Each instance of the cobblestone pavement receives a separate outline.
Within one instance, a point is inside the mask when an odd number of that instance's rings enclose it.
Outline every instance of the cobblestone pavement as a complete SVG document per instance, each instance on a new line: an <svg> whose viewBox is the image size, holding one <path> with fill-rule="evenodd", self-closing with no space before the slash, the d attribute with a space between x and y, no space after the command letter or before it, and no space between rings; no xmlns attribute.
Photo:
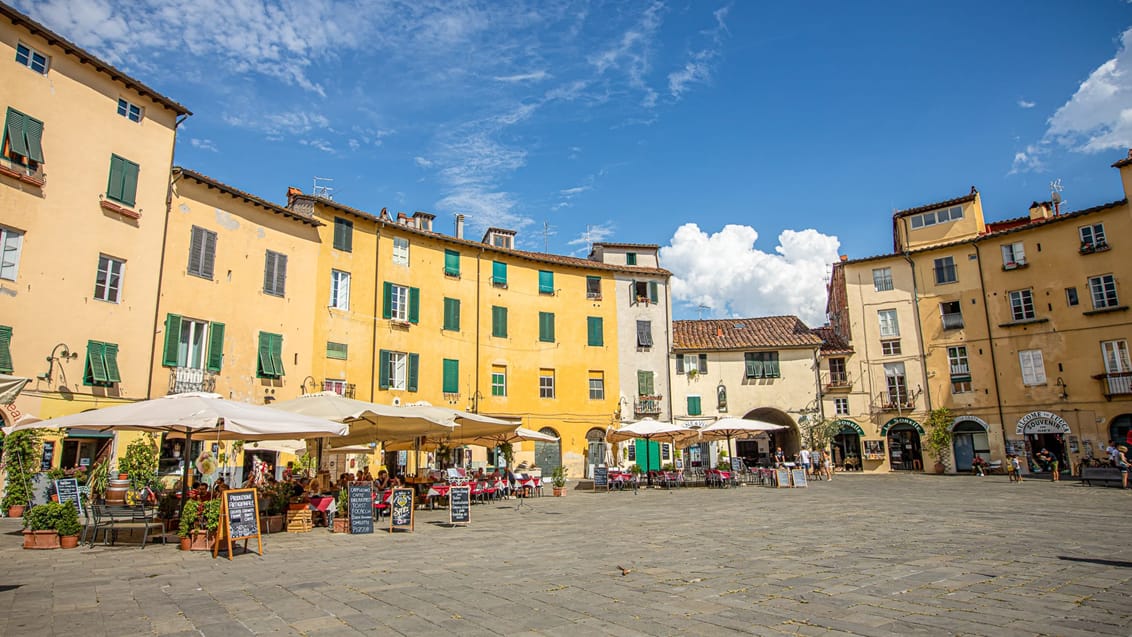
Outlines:
<svg viewBox="0 0 1132 637"><path fill-rule="evenodd" d="M517 508L515 500L473 507L473 524L465 529L442 526L446 510L419 512L415 532L356 536L315 532L266 536L265 555L237 554L234 561L157 545L47 551L22 551L17 520L0 519L0 635L354 635L358 634L455 635L709 635L743 633L774 635L1130 635L1132 626L1132 491L1033 481L1013 485L1001 476L983 478L912 475L842 476L798 490L759 488L658 490L608 494L571 491L566 498L533 498Z"/></svg>

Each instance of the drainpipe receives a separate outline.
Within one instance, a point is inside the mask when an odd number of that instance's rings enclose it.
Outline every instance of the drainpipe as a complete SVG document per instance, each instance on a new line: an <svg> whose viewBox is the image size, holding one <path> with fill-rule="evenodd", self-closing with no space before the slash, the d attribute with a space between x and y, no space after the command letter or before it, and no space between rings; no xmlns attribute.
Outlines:
<svg viewBox="0 0 1132 637"><path fill-rule="evenodd" d="M380 259L380 238L385 225L384 222L379 221L378 226L375 230L375 260L374 283L374 295L372 317L373 326L372 331L372 344L370 349L371 363L371 385L370 402L375 402L378 377L377 365L378 361L377 333L378 321L378 313L380 294L380 278L378 274Z"/></svg>
<svg viewBox="0 0 1132 637"><path fill-rule="evenodd" d="M482 258L486 250L482 246L479 255L477 255L476 270L475 316L475 358L474 381L472 400L473 409L471 413L480 413L480 403L481 394L479 390L480 384L480 354L482 339L480 330L481 320L481 288L482 284L481 275L481 270Z"/></svg>
<svg viewBox="0 0 1132 637"><path fill-rule="evenodd" d="M977 265L979 274L980 289L983 298L981 300L984 310L984 316L987 333L987 340L992 368L992 379L995 396L995 402L1002 432L1003 445L1005 451L1007 442L1006 425L1001 396L997 380L998 374L995 352L993 345L993 336L987 303L981 255L978 242L972 242L976 252Z"/></svg>
<svg viewBox="0 0 1132 637"><path fill-rule="evenodd" d="M912 272L913 292L913 306L916 322L915 326L924 388L925 403L927 412L932 411L932 405L924 345L921 327L921 318L919 305L918 288L915 265L906 247L903 253L904 258L908 263ZM909 236L909 230L905 227L904 237ZM903 217L902 223L907 224L907 217Z"/></svg>
<svg viewBox="0 0 1132 637"><path fill-rule="evenodd" d="M666 321L665 326L667 346L668 344L664 368L666 377L666 385L668 389L665 399L666 399L668 412L668 422L672 422L674 414L671 395L672 389L671 366L668 359L673 355L671 324L671 306L669 293L670 289L668 281L666 281L665 294L665 317Z"/></svg>

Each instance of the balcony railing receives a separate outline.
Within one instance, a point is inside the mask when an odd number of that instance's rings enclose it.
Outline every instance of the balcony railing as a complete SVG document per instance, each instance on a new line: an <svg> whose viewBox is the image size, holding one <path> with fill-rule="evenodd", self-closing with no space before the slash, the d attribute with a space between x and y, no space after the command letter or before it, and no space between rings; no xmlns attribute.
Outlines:
<svg viewBox="0 0 1132 637"><path fill-rule="evenodd" d="M639 414L661 414L662 395L637 396L635 407L635 412Z"/></svg>
<svg viewBox="0 0 1132 637"><path fill-rule="evenodd" d="M915 398L908 393L907 390L894 390L890 391L879 392L877 403L882 411L911 411L915 409Z"/></svg>
<svg viewBox="0 0 1132 637"><path fill-rule="evenodd" d="M1019 258L1012 261L1004 262L1003 270L1006 271L1024 268L1028 266L1028 262L1023 258Z"/></svg>
<svg viewBox="0 0 1132 637"><path fill-rule="evenodd" d="M823 380L826 391L848 390L852 388L852 382L849 377L847 372L842 371L840 372L830 372Z"/></svg>
<svg viewBox="0 0 1132 637"><path fill-rule="evenodd" d="M169 387L169 394L177 394L189 392L214 392L216 376L214 373L201 369L182 367L170 368Z"/></svg>
<svg viewBox="0 0 1132 637"><path fill-rule="evenodd" d="M1109 250L1110 246L1107 244L1107 240L1101 240L1099 241L1082 241L1079 252L1082 254L1087 254Z"/></svg>
<svg viewBox="0 0 1132 637"><path fill-rule="evenodd" d="M960 329L964 327L963 317L959 311L955 313L946 313L942 314L942 319L943 329L947 330L954 329Z"/></svg>
<svg viewBox="0 0 1132 637"><path fill-rule="evenodd" d="M343 383L339 380L335 379L325 379L323 383L323 391L328 391L336 393L346 398L355 399L355 384L351 383Z"/></svg>
<svg viewBox="0 0 1132 637"><path fill-rule="evenodd" d="M1111 373L1101 374L1093 377L1101 381L1102 387L1102 391L1105 397L1110 400L1114 397L1132 397L1132 372L1120 372L1116 373Z"/></svg>
<svg viewBox="0 0 1132 637"><path fill-rule="evenodd" d="M963 363L965 364L950 364L950 372L951 376L970 376L969 364Z"/></svg>

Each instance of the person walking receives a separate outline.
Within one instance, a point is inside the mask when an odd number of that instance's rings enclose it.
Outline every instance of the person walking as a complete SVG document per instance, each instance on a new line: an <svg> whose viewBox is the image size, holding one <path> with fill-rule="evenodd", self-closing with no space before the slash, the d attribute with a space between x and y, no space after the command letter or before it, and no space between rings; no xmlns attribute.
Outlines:
<svg viewBox="0 0 1132 637"><path fill-rule="evenodd" d="M1119 445L1116 447L1117 453L1116 460L1116 465L1121 474L1122 488L1124 489L1128 489L1130 462L1127 456L1128 448L1124 445Z"/></svg>
<svg viewBox="0 0 1132 637"><path fill-rule="evenodd" d="M1021 462L1017 454L1010 456L1010 459L1012 471L1014 477L1014 481L1019 483L1023 481L1021 473Z"/></svg>
<svg viewBox="0 0 1132 637"><path fill-rule="evenodd" d="M802 448L799 454L799 461L808 478L811 476L811 455L809 450L805 448Z"/></svg>
<svg viewBox="0 0 1132 637"><path fill-rule="evenodd" d="M823 453L823 460L822 470L823 470L827 481L832 481L833 471L832 453Z"/></svg>

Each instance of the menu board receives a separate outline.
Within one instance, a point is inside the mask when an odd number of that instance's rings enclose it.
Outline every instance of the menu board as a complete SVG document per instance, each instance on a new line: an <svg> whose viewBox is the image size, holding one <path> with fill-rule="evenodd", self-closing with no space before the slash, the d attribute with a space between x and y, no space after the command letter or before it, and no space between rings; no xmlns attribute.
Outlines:
<svg viewBox="0 0 1132 637"><path fill-rule="evenodd" d="M350 534L372 534L374 530L374 515L372 482L351 482L348 486L348 505Z"/></svg>
<svg viewBox="0 0 1132 637"><path fill-rule="evenodd" d="M595 490L603 488L608 490L609 486L609 470L607 466L596 466L594 469L593 481Z"/></svg>
<svg viewBox="0 0 1132 637"><path fill-rule="evenodd" d="M41 471L46 472L52 469L55 447L55 441L45 441L42 445L41 467Z"/></svg>
<svg viewBox="0 0 1132 637"><path fill-rule="evenodd" d="M776 480L776 486L780 488L788 488L792 486L790 475L790 470L786 468L778 468L775 470Z"/></svg>
<svg viewBox="0 0 1132 637"><path fill-rule="evenodd" d="M791 469L791 480L795 488L803 488L808 486L806 473L805 469Z"/></svg>
<svg viewBox="0 0 1132 637"><path fill-rule="evenodd" d="M414 518L414 490L411 488L396 488L392 490L389 502L390 506L390 531L401 529L413 530Z"/></svg>
<svg viewBox="0 0 1132 637"><path fill-rule="evenodd" d="M258 554L263 555L262 541L258 513L257 489L230 489L223 492L221 500L220 523L220 533L213 547L213 558L217 557L222 544L226 546L229 561L233 558L233 541L243 539L247 547L246 539L257 538Z"/></svg>
<svg viewBox="0 0 1132 637"><path fill-rule="evenodd" d="M466 524L470 523L470 501L471 487L467 485L462 486L452 486L448 492L449 502L450 524Z"/></svg>
<svg viewBox="0 0 1132 637"><path fill-rule="evenodd" d="M58 496L58 502L72 502L75 507L81 520L83 513L83 509L78 490L78 484L76 479L72 478L70 479L62 479L54 481L55 492Z"/></svg>

